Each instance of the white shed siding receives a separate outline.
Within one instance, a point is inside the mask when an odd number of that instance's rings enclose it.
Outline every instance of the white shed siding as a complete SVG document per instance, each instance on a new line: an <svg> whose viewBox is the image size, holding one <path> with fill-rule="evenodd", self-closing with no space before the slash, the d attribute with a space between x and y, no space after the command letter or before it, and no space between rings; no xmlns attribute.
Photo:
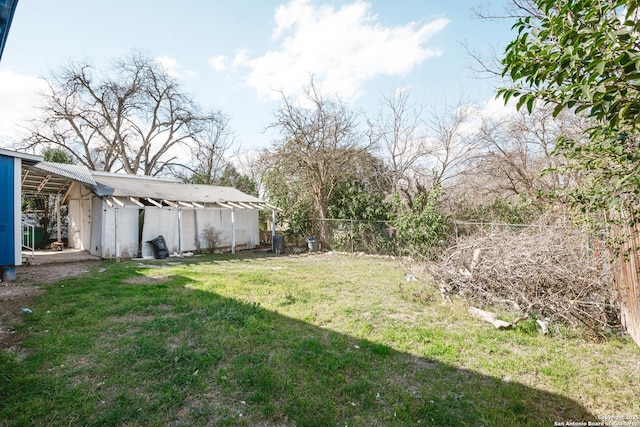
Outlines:
<svg viewBox="0 0 640 427"><path fill-rule="evenodd" d="M179 252L178 241L178 210L174 208L153 208L149 207L145 209L145 216L142 237L143 242L149 241L161 235L164 237L169 253ZM153 247L149 244L143 243L142 248L142 253L143 257L148 256L153 256Z"/></svg>
<svg viewBox="0 0 640 427"><path fill-rule="evenodd" d="M231 211L227 209L208 208L204 209L182 209L182 251L193 251L198 250L198 241L201 249L207 249L207 243L202 237L203 230L210 226L222 231L218 245L220 247L230 247L232 239L231 216ZM147 242L161 234L164 238L170 253L180 252L178 226L179 222L177 209L157 208L147 207L145 213L145 221L143 229L143 242ZM254 248L259 242L258 210L236 210L235 216L236 246L243 249ZM150 244L144 244L142 256L153 256L153 250Z"/></svg>
<svg viewBox="0 0 640 427"><path fill-rule="evenodd" d="M97 256L101 256L102 250L102 219L105 212L106 204L100 197L93 197L91 203L92 208L91 215L91 225L90 232L91 234L89 238L90 242L90 247L84 249L88 249L91 254Z"/></svg>
<svg viewBox="0 0 640 427"><path fill-rule="evenodd" d="M180 237L183 252L207 249L208 244L202 237L203 230L211 225L222 232L217 246L224 250L230 250L232 243L232 213L230 209L215 207L203 207L186 208L146 206L142 208L126 198L121 196L116 200L125 204L124 208L112 200L110 207L105 198L97 197L84 185L80 184L73 187L68 196L69 218L69 243L71 247L87 250L92 254L107 259L116 258L116 209L118 213L118 225L117 236L119 244L119 256L123 258L137 257L140 243L139 224L140 209L144 209L144 221L141 238L142 257L150 257L154 255L152 245L147 242L162 234L170 254L181 252ZM252 249L259 244L258 209L235 209L234 213L236 249ZM183 220L178 219L180 211Z"/></svg>
<svg viewBox="0 0 640 427"><path fill-rule="evenodd" d="M68 208L68 244L70 248L87 250L93 255L101 256L100 248L101 246L100 241L102 234L100 227L103 214L103 203L106 208L103 200L92 195L91 191L81 185L73 185L69 192L67 204Z"/></svg>
<svg viewBox="0 0 640 427"><path fill-rule="evenodd" d="M92 198L91 192L80 185L73 185L69 192L68 201L68 241L69 247L78 249L89 250L91 242Z"/></svg>
<svg viewBox="0 0 640 427"><path fill-rule="evenodd" d="M110 207L107 205L103 211L102 224L102 239L101 257L107 259L112 259L118 256L125 258L129 258L136 257L138 253L138 210L130 208ZM116 242L116 215L118 216L117 221L117 234L119 246L119 254L117 253Z"/></svg>

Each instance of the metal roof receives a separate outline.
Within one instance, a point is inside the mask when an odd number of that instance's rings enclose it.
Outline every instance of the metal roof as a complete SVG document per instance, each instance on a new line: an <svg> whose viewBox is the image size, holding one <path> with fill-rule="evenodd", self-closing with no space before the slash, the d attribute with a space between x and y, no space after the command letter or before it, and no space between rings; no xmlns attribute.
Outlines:
<svg viewBox="0 0 640 427"><path fill-rule="evenodd" d="M96 184L91 172L88 168L82 165L66 164L61 163L45 162L43 161L33 166L33 168L75 180L88 185L95 186Z"/></svg>
<svg viewBox="0 0 640 427"><path fill-rule="evenodd" d="M97 184L94 188L94 193L99 196L109 198L121 206L133 204L140 206L148 206L201 207L214 205L226 208L253 209L275 208L258 198L231 187L186 184L176 180L153 177L139 176L99 172L93 172L92 175Z"/></svg>
<svg viewBox="0 0 640 427"><path fill-rule="evenodd" d="M22 176L22 193L30 195L54 195L66 193L75 181L92 186L96 185L88 168L84 166L79 165L45 162L39 162L32 165L23 165Z"/></svg>
<svg viewBox="0 0 640 427"><path fill-rule="evenodd" d="M14 15L18 0L5 0L0 2L0 58L1 58L6 43L12 20Z"/></svg>
<svg viewBox="0 0 640 427"><path fill-rule="evenodd" d="M86 185L98 196L105 198L110 205L141 207L147 206L201 208L207 206L220 207L230 209L275 209L275 207L258 198L231 187L186 184L174 179L91 171L84 166L40 161L35 164L23 164L22 177L22 192L27 195L66 195L73 184L77 182Z"/></svg>

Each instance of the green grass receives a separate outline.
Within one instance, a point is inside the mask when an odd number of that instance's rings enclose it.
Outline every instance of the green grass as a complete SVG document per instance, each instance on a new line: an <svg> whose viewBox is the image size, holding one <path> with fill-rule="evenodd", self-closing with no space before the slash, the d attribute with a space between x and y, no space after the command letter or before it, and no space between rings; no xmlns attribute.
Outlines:
<svg viewBox="0 0 640 427"><path fill-rule="evenodd" d="M541 336L531 322L523 322L514 330L498 331L469 317L462 301L443 305L435 294L428 298L416 282L406 282L400 265L391 259L335 255L320 255L305 257L251 257L211 256L171 263L103 262L90 277L69 279L47 286L47 293L33 300L32 313L18 329L25 339L19 352L0 351L0 425L211 425L367 426L460 425L551 425L555 422L596 420L599 415L640 415L640 351L630 340L615 338L598 343L562 336Z"/></svg>

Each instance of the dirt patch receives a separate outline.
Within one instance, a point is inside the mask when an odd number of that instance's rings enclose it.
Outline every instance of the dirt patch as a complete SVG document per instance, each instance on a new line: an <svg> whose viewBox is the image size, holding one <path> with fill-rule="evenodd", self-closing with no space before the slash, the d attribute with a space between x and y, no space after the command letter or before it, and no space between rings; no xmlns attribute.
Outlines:
<svg viewBox="0 0 640 427"><path fill-rule="evenodd" d="M44 289L38 284L52 283L65 278L74 277L89 273L92 267L99 265L99 261L83 261L58 264L26 265L16 267L16 281L0 283L0 348L15 349L21 341L21 337L15 331L15 326L21 322L28 314L23 312L23 308L29 308L32 297L44 293Z"/></svg>
<svg viewBox="0 0 640 427"><path fill-rule="evenodd" d="M101 261L79 261L77 262L69 262L57 264L24 265L16 267L17 276L17 280L9 283L9 286L16 285L31 285L41 283L52 283L66 278L79 276L90 272L91 268L98 266Z"/></svg>

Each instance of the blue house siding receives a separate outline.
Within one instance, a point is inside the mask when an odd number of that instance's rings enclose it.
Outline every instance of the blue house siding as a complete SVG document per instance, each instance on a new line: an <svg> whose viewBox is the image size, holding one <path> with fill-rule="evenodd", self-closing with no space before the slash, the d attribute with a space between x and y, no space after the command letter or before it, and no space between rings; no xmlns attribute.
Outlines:
<svg viewBox="0 0 640 427"><path fill-rule="evenodd" d="M16 252L15 245L16 240L15 229L16 231L15 221L20 221L15 216L15 162L14 158L0 155L0 266L11 266L16 265Z"/></svg>

